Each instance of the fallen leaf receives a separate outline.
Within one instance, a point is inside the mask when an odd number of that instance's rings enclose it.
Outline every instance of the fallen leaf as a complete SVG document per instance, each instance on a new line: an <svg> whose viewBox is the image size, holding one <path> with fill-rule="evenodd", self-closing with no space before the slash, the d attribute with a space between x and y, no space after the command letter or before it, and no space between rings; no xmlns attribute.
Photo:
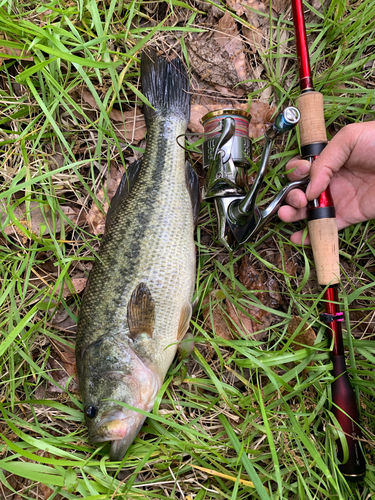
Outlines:
<svg viewBox="0 0 375 500"><path fill-rule="evenodd" d="M29 51L11 47L5 46L1 44L2 39L0 37L0 64L3 64L3 60L7 58L13 58L29 61L33 61L33 57L31 53Z"/></svg>
<svg viewBox="0 0 375 500"><path fill-rule="evenodd" d="M78 294L84 290L87 282L88 277L85 277L81 278L72 278L71 281L76 294ZM64 283L63 292L62 294L65 299L73 294L66 283Z"/></svg>
<svg viewBox="0 0 375 500"><path fill-rule="evenodd" d="M294 339L292 342L293 349L296 351L303 349L307 347L312 347L316 340L316 334L314 330L310 326L305 323L302 328L300 332ZM291 337L303 321L299 316L293 316L288 325L287 331Z"/></svg>
<svg viewBox="0 0 375 500"><path fill-rule="evenodd" d="M54 314L51 320L51 326L61 331L68 333L75 333L77 329L77 324L62 304L60 304L57 310ZM72 313L77 315L77 310L73 310Z"/></svg>
<svg viewBox="0 0 375 500"><path fill-rule="evenodd" d="M216 296L214 291L211 294L211 303L213 304L211 314L209 307L204 308L202 314L209 328L217 335L227 340L232 340L242 336L245 338L251 338L255 340L262 340L267 336L267 332L256 333L270 325L274 319L273 315L256 307L242 307L246 312L236 309L234 305L227 299L219 303L212 301L212 297ZM203 300L203 305L210 304L210 295ZM251 317L245 314L248 313Z"/></svg>
<svg viewBox="0 0 375 500"><path fill-rule="evenodd" d="M212 303L212 294L211 297L211 301L209 294L203 299L202 305L206 305L208 306L203 308L202 313L205 320L209 329L213 331L216 335L227 340L232 340L235 338L228 327L222 311L220 307L217 303L212 307L212 321L211 319L210 308L209 304ZM225 310L225 303L222 302L221 305Z"/></svg>
<svg viewBox="0 0 375 500"><path fill-rule="evenodd" d="M308 325L305 322L300 332L293 340L291 344L292 350L297 351L303 349L307 347L312 347L316 340L316 334L314 330ZM288 325L287 332L291 337L303 321L301 317L297 316L293 316ZM308 369L304 369L302 372L302 377L305 379L308 373ZM294 386L296 382L296 379L289 382L289 385ZM314 366L314 361L311 361L307 366ZM289 364L294 366L294 363ZM292 368L292 366L289 367Z"/></svg>
<svg viewBox="0 0 375 500"><path fill-rule="evenodd" d="M144 118L144 115L140 112L138 108L133 108L128 111L122 112L118 110L112 110L109 116L113 123L113 127L116 134L119 138L126 139L129 143L138 142L144 138L147 130Z"/></svg>
<svg viewBox="0 0 375 500"><path fill-rule="evenodd" d="M228 314L233 321L238 326L239 330L243 332L245 337L254 339L255 340L262 340L267 337L267 331L258 332L267 328L270 326L274 319L274 315L272 313L263 310L254 306L246 307L243 308L249 315L249 316L236 307L228 300L226 300L226 305Z"/></svg>
<svg viewBox="0 0 375 500"><path fill-rule="evenodd" d="M271 106L267 103L259 101L252 101L251 104L249 114L250 112L251 118L249 132L250 137L255 139L263 135L272 122L272 118L276 110L277 107Z"/></svg>
<svg viewBox="0 0 375 500"><path fill-rule="evenodd" d="M72 348L55 340L51 340L51 352L46 366L49 368L51 377L61 386L65 387L69 378L73 377L69 384L69 390L72 392L78 392L78 380L76 370L76 360L74 347ZM63 390L51 383L46 390L53 392L63 392Z"/></svg>
<svg viewBox="0 0 375 500"><path fill-rule="evenodd" d="M23 226L33 233L39 236L48 234L54 228L53 221L54 218L49 205L45 204L40 204L31 200L30 204L29 221L26 215L26 204L23 202L13 210L14 216L17 220L19 224ZM7 218L7 212L5 203L1 203L0 208L1 214L1 223L4 233L8 235L20 234L24 239L26 237L23 231L14 222L8 222L6 226L4 227L5 222ZM60 206L61 209L68 219L70 219L75 225L85 220L84 214L79 211L81 210L68 206ZM58 214L55 218L56 226L55 224L56 233L61 232L61 219ZM65 227L70 226L65 220L64 223Z"/></svg>
<svg viewBox="0 0 375 500"><path fill-rule="evenodd" d="M45 500L49 500L48 499L54 492L49 486L45 485L42 483L40 483L39 486L39 488L42 492Z"/></svg>
<svg viewBox="0 0 375 500"><path fill-rule="evenodd" d="M253 83L243 80L248 80L252 77L248 73L243 44L235 23L228 12L220 20L216 31L209 33L205 33L193 34L186 42L189 57L190 67L200 77L202 81L230 89L236 89L238 86L247 92L253 90L255 87Z"/></svg>
<svg viewBox="0 0 375 500"><path fill-rule="evenodd" d="M256 10L262 14L267 13L267 9L263 2L256 0L227 0L228 7L235 11L238 16L246 15L247 20L252 27L251 28L244 26L243 28L243 32L252 51L255 52L262 49L262 39L269 33L264 34L262 30L263 26L269 26L269 18L264 16L256 14ZM252 11L248 8L254 9Z"/></svg>
<svg viewBox="0 0 375 500"><path fill-rule="evenodd" d="M92 108L98 110L99 108L99 107L94 97L91 92L87 89L83 89L81 95L82 99Z"/></svg>
<svg viewBox="0 0 375 500"><path fill-rule="evenodd" d="M242 257L239 272L239 280L248 290L256 292L256 296L260 301L263 304L270 308L274 309L281 306L283 302L283 298L276 280L272 274L267 272L267 270L265 266L259 262L256 263L256 267L252 265L250 256L247 254Z"/></svg>
<svg viewBox="0 0 375 500"><path fill-rule="evenodd" d="M138 107L125 111L114 109L110 112L109 117L112 122L115 133L121 139L125 139L129 142L138 142L144 138L147 130L144 118L144 116ZM99 107L90 91L88 89L84 89L81 95L82 99L94 110L98 110Z"/></svg>
<svg viewBox="0 0 375 500"><path fill-rule="evenodd" d="M300 262L299 259L299 254L293 250L291 246L287 244L283 244L282 250L274 245L270 244L270 245L265 252L265 256L267 261L277 267L278 269L283 270L291 276L296 277L299 271Z"/></svg>
<svg viewBox="0 0 375 500"><path fill-rule="evenodd" d="M103 198L105 191L107 196L109 203L116 192L122 177L125 171L124 169L118 169L114 166L111 165L110 172L105 184L105 189L101 188L96 195L99 202L102 202L102 209L98 207L95 203L93 203L86 218L92 232L96 235L103 234L105 227L105 220L109 205L108 200Z"/></svg>
<svg viewBox="0 0 375 500"><path fill-rule="evenodd" d="M234 66L239 81L243 81L247 79L246 61L243 44L238 32L236 24L229 12L227 11L218 23L218 30L214 32L214 38L221 50L227 53Z"/></svg>
<svg viewBox="0 0 375 500"><path fill-rule="evenodd" d="M277 282L273 276L268 274L265 266L258 262L256 269L251 263L249 255L244 255L241 260L241 264L239 270L239 280L248 290L253 292L255 297L267 308L276 309L282 305L283 301ZM243 311L236 307L228 300L226 300L226 307L228 315L245 335L256 340L262 340L268 335L266 329L271 325L277 316L276 314L265 310L255 305L247 306L243 306Z"/></svg>

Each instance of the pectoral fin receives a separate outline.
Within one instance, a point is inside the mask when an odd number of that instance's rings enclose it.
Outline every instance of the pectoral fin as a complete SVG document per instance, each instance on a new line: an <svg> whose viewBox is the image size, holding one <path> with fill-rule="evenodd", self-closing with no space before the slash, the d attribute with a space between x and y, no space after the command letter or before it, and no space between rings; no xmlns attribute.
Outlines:
<svg viewBox="0 0 375 500"><path fill-rule="evenodd" d="M155 323L155 304L150 291L145 283L140 283L133 292L128 304L127 315L130 337L134 340L142 334L146 334L151 338L153 334Z"/></svg>

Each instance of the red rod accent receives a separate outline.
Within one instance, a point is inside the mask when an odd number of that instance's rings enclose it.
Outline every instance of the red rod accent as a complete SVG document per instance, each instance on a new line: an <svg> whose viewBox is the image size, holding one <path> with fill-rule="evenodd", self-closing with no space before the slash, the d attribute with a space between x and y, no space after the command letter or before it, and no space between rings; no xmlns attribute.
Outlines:
<svg viewBox="0 0 375 500"><path fill-rule="evenodd" d="M292 0L293 17L296 37L296 45L298 62L299 68L300 88L302 92L308 89L313 89L313 84L309 60L309 55L306 34L302 0Z"/></svg>
<svg viewBox="0 0 375 500"><path fill-rule="evenodd" d="M335 320L327 324L327 332L332 338L332 334L334 339L332 354L333 356L342 355L344 354L344 349L343 344L341 322ZM338 296L338 290L336 286L331 286L324 292L325 308L326 313L335 316L339 313Z"/></svg>

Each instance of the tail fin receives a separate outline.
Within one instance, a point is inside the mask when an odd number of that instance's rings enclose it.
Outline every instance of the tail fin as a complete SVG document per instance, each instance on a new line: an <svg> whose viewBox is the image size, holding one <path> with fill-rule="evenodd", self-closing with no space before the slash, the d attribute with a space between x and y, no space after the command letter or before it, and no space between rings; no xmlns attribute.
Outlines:
<svg viewBox="0 0 375 500"><path fill-rule="evenodd" d="M189 80L181 59L176 58L169 62L165 58L157 56L154 50L143 51L141 57L141 81L143 93L155 109L145 106L144 111L146 123L158 116L162 116L175 115L188 122L190 114Z"/></svg>

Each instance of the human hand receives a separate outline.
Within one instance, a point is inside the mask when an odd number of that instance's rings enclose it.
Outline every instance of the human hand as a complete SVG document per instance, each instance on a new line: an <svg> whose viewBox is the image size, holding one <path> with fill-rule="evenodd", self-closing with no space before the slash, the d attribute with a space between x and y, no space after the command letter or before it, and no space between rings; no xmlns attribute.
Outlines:
<svg viewBox="0 0 375 500"><path fill-rule="evenodd" d="M375 121L371 122L361 123L347 125L336 134L319 156L311 165L307 160L303 160L299 157L291 159L286 166L287 170L296 169L287 177L292 181L300 180L310 174L310 180L305 193L300 190L294 190L289 193L286 199L287 204L280 208L278 214L281 219L286 222L293 222L307 218L307 202L316 198L330 185L331 192L336 212L337 225L339 230L350 225L375 218ZM291 242L301 244L303 231L298 231L292 235ZM309 240L303 242L308 245Z"/></svg>

